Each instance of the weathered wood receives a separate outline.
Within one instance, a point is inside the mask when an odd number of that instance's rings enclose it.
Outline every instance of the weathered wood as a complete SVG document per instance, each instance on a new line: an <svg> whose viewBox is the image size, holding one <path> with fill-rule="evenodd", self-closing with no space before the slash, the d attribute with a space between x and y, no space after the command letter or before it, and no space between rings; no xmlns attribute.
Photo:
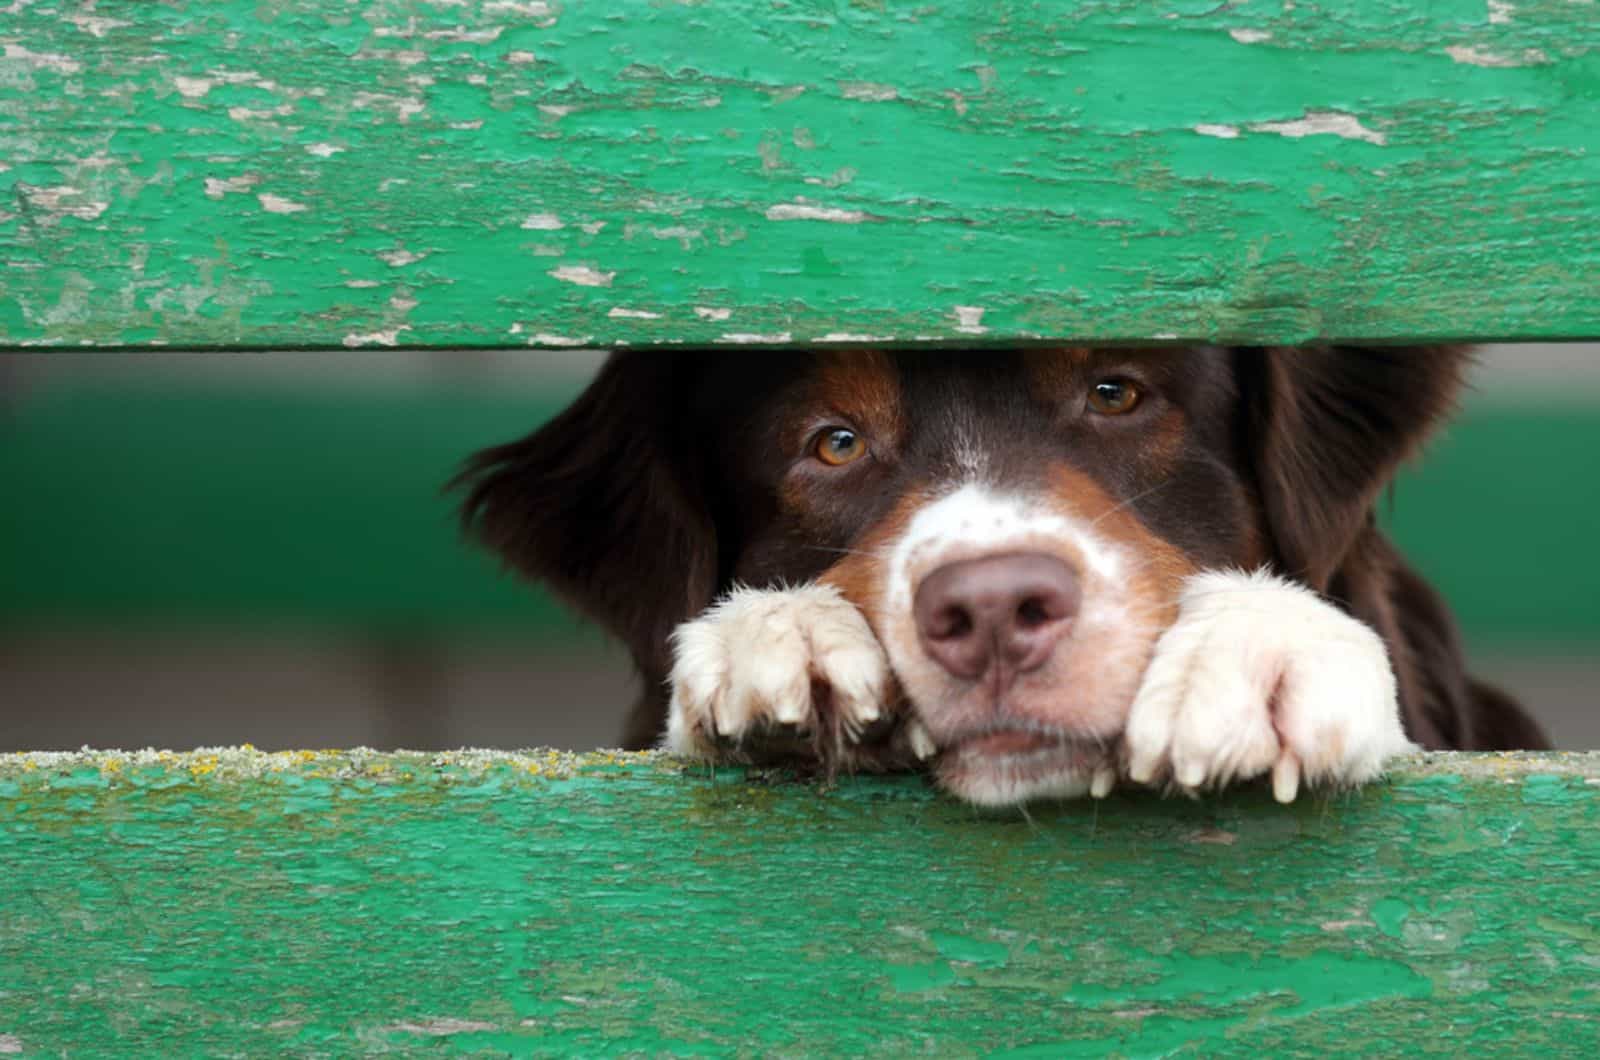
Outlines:
<svg viewBox="0 0 1600 1060"><path fill-rule="evenodd" d="M1600 1044L1600 926L1592 885L1600 870L1600 755L1428 757L1404 763L1390 784L1285 808L1249 790L1198 803L1137 796L989 818L932 793L917 778L847 779L828 789L705 772L652 756L225 752L0 756L0 1050L35 1055L338 1055L473 1050L494 1054L1090 1056L1217 1055L1591 1055Z"/></svg>
<svg viewBox="0 0 1600 1060"><path fill-rule="evenodd" d="M57 345L566 345L682 341L731 343L1046 337L1271 339L1595 336L1600 287L1600 164L1593 101L1600 92L1600 17L1589 0L1351 0L1333 5L1262 0L1100 0L834 4L830 2L615 3L207 0L97 6L88 0L14 0L0 7L0 343Z"/></svg>

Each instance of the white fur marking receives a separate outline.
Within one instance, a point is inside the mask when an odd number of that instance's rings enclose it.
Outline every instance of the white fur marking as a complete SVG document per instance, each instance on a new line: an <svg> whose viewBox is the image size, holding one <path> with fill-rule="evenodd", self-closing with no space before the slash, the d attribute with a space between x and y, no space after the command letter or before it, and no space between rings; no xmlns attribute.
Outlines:
<svg viewBox="0 0 1600 1060"><path fill-rule="evenodd" d="M883 715L892 684L888 661L862 614L832 586L813 584L786 590L735 589L696 620L681 625L673 636L675 660L671 677L672 693L664 749L692 757L717 757L716 737L738 739L765 723L774 722L807 731L819 723L811 693L814 679L830 686L834 708L846 732L854 732Z"/></svg>
<svg viewBox="0 0 1600 1060"><path fill-rule="evenodd" d="M1144 784L1168 774L1185 789L1213 788L1271 772L1279 801L1292 802L1302 784L1358 785L1379 776L1389 758L1415 750L1401 728L1395 680L1384 644L1374 631L1308 589L1265 573L1205 573L1191 578L1183 593L1179 618L1161 640L1130 712L1126 732L1129 776Z"/></svg>
<svg viewBox="0 0 1600 1060"><path fill-rule="evenodd" d="M1030 507L1017 497L997 494L982 485L968 484L920 509L894 547L887 588L889 613L909 613L915 577L938 564L940 554L957 548L975 555L996 553L1032 538L1052 538L1076 545L1092 573L1109 579L1117 577L1123 563L1111 546L1088 530L1088 525L1053 512Z"/></svg>

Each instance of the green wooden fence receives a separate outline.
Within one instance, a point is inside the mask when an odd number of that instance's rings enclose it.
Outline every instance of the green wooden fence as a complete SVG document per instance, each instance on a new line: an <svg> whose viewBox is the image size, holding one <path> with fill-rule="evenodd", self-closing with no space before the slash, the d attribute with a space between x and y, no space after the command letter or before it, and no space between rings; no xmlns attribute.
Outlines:
<svg viewBox="0 0 1600 1060"><path fill-rule="evenodd" d="M1293 3L1213 0L656 2L199 0L97 6L77 0L20 0L0 10L0 336L13 343L67 346L565 345L663 341L796 342L1044 337L1269 339L1594 336L1597 276L1594 101L1600 90L1600 18L1578 0Z"/></svg>
<svg viewBox="0 0 1600 1060"><path fill-rule="evenodd" d="M178 0L141 4L16 0L0 8L0 348L271 348L992 342L1027 340L1568 339L1600 335L1599 16L1582 0L1439 0L1426 4L1181 0L562 3L551 0ZM0 758L0 1055L686 1054L1099 1055L1593 1053L1598 1049L1595 764L1591 757L1426 759L1361 794L1281 808L1249 791L1198 804L1134 798L989 819L929 793L916 778L845 781L832 790L690 771L653 759L229 754ZM10 511L8 535L27 542L40 514Z"/></svg>
<svg viewBox="0 0 1600 1060"><path fill-rule="evenodd" d="M1600 928L1591 884L1600 869L1600 758L1589 755L1420 759L1403 765L1389 785L1283 808L1261 789L1201 802L1134 797L989 818L932 793L916 778L844 780L826 789L706 773L650 756L278 754L0 755L0 1050L39 1056L643 1055L738 1056L1585 1056L1600 1048Z"/></svg>

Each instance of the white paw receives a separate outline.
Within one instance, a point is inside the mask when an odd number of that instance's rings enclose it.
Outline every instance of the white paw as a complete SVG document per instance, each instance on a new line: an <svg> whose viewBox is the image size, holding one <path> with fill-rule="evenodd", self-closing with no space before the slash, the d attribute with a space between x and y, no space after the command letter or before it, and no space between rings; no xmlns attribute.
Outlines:
<svg viewBox="0 0 1600 1060"><path fill-rule="evenodd" d="M716 758L750 738L782 728L831 744L853 739L868 725L889 714L894 687L886 655L861 612L831 586L816 584L785 590L736 589L700 617L679 627L673 637L675 660L671 677L672 695L664 748L677 754Z"/></svg>
<svg viewBox="0 0 1600 1060"><path fill-rule="evenodd" d="M1203 573L1186 585L1177 621L1159 642L1129 716L1125 734L1128 775L1139 784L1167 780L1189 790L1213 788L1271 772L1275 796L1282 802L1293 802L1301 785L1356 785L1378 777L1389 758L1415 750L1401 726L1396 683L1384 644L1374 631L1302 586L1263 573Z"/></svg>

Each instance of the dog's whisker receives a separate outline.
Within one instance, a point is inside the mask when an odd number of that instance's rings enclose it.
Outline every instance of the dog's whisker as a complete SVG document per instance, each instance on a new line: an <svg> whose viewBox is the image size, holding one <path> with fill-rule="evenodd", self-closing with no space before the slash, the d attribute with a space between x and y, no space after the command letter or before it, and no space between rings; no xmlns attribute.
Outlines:
<svg viewBox="0 0 1600 1060"><path fill-rule="evenodd" d="M1092 529L1107 519L1164 490L1179 481L1175 478L1169 478L1154 486L1121 502L1098 516L1089 522L1088 526Z"/></svg>

